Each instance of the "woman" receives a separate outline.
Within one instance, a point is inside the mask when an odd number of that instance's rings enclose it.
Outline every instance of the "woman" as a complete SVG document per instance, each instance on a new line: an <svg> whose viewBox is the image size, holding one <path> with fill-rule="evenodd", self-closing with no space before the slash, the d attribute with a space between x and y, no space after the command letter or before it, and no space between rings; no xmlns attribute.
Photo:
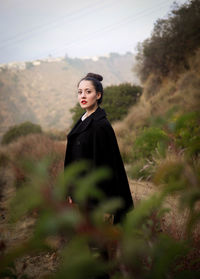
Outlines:
<svg viewBox="0 0 200 279"><path fill-rule="evenodd" d="M101 82L103 80L102 76L92 73L88 73L86 77L82 78L78 84L78 100L81 107L86 110L85 114L80 118L68 135L68 139L64 165L66 167L71 163L83 159L89 160L95 168L104 166L110 168L112 172L112 178L101 182L98 186L105 194L107 198L120 197L123 201L123 207L117 211L114 217L114 224L119 223L126 212L133 207L133 203L127 178L115 135L112 127L106 117L106 112L98 106L102 102L103 94L103 88ZM94 208L96 203L94 200L90 200L89 204L89 208ZM73 195L71 201L73 201Z"/></svg>

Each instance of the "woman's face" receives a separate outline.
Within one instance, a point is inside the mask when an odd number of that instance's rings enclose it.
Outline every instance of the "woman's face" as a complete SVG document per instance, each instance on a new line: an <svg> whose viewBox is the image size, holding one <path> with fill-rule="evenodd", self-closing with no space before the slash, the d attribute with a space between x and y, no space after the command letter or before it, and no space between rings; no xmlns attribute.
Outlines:
<svg viewBox="0 0 200 279"><path fill-rule="evenodd" d="M86 80L82 80L79 85L78 88L78 100L81 107L82 108L87 110L88 111L92 110L93 109L97 106L97 100L100 99L101 95L101 93L100 92L96 92L95 88L92 83L91 81Z"/></svg>

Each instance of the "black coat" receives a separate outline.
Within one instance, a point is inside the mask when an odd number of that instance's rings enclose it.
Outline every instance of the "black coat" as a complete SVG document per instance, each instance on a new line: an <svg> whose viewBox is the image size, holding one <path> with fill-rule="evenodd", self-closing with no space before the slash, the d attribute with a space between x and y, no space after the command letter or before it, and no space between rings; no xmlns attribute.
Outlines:
<svg viewBox="0 0 200 279"><path fill-rule="evenodd" d="M115 134L112 127L106 117L105 111L98 106L97 110L88 117L82 122L81 117L68 135L68 139L65 157L64 167L67 167L71 163L83 159L90 160L94 167L98 167L105 166L110 168L112 172L112 178L103 182L99 184L101 189L107 197L120 197L124 202L123 208L118 211L115 216L115 223L119 222L121 218L127 211L133 207L133 202L127 178L122 159L120 153Z"/></svg>

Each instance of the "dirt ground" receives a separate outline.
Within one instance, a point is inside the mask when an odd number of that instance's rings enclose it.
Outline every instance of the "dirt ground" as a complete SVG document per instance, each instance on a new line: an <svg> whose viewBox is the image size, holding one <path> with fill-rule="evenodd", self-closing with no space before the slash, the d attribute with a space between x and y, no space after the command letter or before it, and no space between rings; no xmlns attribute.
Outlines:
<svg viewBox="0 0 200 279"><path fill-rule="evenodd" d="M165 201L163 207L169 209L169 211L162 219L163 232L164 231L166 231L171 234L174 238L179 239L183 239L185 236L185 227L188 215L189 214L187 210L184 210L179 207L179 203L178 198L177 196L168 196ZM132 195L134 202L137 207L137 203L149 197L160 190L159 187L150 182L144 181L139 181L129 180L130 187Z"/></svg>

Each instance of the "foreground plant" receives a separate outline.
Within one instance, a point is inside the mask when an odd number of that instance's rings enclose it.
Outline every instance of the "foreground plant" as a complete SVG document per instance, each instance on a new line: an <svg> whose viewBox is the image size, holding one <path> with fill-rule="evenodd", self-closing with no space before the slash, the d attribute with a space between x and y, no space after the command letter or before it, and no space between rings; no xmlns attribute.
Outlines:
<svg viewBox="0 0 200 279"><path fill-rule="evenodd" d="M128 213L126 217L120 225L112 225L111 219L112 215L121 205L121 201L117 199L106 200L102 192L95 186L100 179L105 179L110 173L104 168L87 173L88 165L84 162L74 164L58 177L53 188L48 173L49 160L44 160L36 164L30 161L24 161L22 165L29 174L28 178L18 190L11 203L10 210L10 224L15 224L24 216L36 210L38 214L32 235L28 241L17 244L15 248L3 253L0 260L1 278L12 277L11 266L14 266L16 261L26 254L30 255L41 252L55 252L59 258L57 267L54 273L44 278L63 278L78 279L95 278L102 276L109 278L183 278L196 278L198 271L186 270L183 261L192 250L190 234L185 241L176 241L161 231L161 219L166 211L163 207L163 202L168 194L174 191L174 187L165 187L155 195L139 204L134 210ZM75 205L67 203L66 198L68 192L72 185L74 186L76 199L79 203L79 208ZM86 210L87 197L95 197L100 202L93 212ZM65 239L63 244L56 247L51 240L56 237ZM158 184L166 175L166 171L155 177ZM189 221L188 228L195 227L195 222ZM191 204L191 199L184 201L183 206ZM171 180L165 179L167 186ZM184 191L183 186L176 190ZM16 273L14 278L20 278Z"/></svg>

